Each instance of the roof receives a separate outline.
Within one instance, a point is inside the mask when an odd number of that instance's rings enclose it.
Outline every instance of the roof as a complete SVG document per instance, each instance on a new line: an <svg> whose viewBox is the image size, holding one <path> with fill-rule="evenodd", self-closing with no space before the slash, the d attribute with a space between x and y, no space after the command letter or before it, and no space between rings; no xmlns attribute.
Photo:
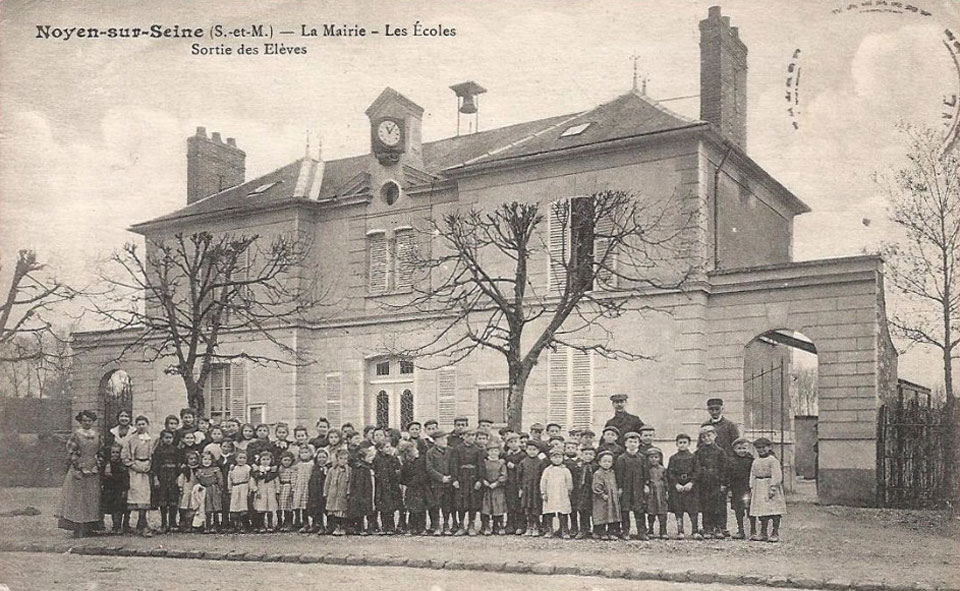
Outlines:
<svg viewBox="0 0 960 591"><path fill-rule="evenodd" d="M494 167L519 159L580 149L617 140L624 140L671 131L700 127L709 129L709 123L684 117L665 108L635 89L587 111L551 117L426 143L422 145L423 170L407 169L408 186L454 177L472 169ZM132 226L133 231L141 232L150 227L214 212L252 211L271 205L301 201L306 197L322 201L348 195L362 194L369 190L369 171L375 160L371 153L336 160L324 161L307 156L266 174L197 201L169 214ZM374 103L382 99L399 93L387 88ZM313 190L303 191L305 185ZM793 200L799 201L784 189Z"/></svg>

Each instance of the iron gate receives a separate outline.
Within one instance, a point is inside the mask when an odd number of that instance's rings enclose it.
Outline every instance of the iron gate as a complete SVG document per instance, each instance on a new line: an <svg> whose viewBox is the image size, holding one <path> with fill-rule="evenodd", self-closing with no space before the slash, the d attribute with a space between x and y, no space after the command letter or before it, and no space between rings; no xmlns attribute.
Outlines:
<svg viewBox="0 0 960 591"><path fill-rule="evenodd" d="M784 363L780 361L767 367L757 368L744 376L744 430L753 437L767 437L779 450L778 457L783 470L786 448L786 433L791 430L789 395L786 388Z"/></svg>

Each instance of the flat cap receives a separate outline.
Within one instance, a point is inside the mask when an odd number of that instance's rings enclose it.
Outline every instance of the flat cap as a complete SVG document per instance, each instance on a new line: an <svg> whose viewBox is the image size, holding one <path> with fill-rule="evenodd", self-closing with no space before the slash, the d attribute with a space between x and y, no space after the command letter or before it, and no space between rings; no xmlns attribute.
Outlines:
<svg viewBox="0 0 960 591"><path fill-rule="evenodd" d="M545 429L544 428L543 424L538 422L531 425L530 428L531 431L538 430L542 431Z"/></svg>
<svg viewBox="0 0 960 591"><path fill-rule="evenodd" d="M654 426L647 424L642 426L637 431L641 433L648 431L654 431L656 430Z"/></svg>
<svg viewBox="0 0 960 591"><path fill-rule="evenodd" d="M655 454L663 456L661 449L657 447L653 446L649 447L644 453L649 456L649 455L653 455Z"/></svg>
<svg viewBox="0 0 960 591"><path fill-rule="evenodd" d="M624 440L635 439L639 439L640 437L639 433L632 431L627 433L623 436Z"/></svg>
<svg viewBox="0 0 960 591"><path fill-rule="evenodd" d="M605 426L603 430L604 433L610 431L614 432L619 438L620 433L619 429L617 427L610 425L612 426Z"/></svg>
<svg viewBox="0 0 960 591"><path fill-rule="evenodd" d="M627 400L628 396L625 394L614 394L610 396L610 401L613 402L622 402Z"/></svg>
<svg viewBox="0 0 960 591"><path fill-rule="evenodd" d="M724 403L721 398L709 398L706 404L708 408L711 407L722 407Z"/></svg>

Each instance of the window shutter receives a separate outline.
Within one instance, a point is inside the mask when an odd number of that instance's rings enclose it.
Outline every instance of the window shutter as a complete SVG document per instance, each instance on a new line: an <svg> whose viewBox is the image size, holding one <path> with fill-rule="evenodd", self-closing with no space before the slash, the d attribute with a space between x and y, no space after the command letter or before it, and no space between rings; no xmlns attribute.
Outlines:
<svg viewBox="0 0 960 591"><path fill-rule="evenodd" d="M571 427L576 428L584 428L592 425L592 352L573 350L571 363L570 382L572 417Z"/></svg>
<svg viewBox="0 0 960 591"><path fill-rule="evenodd" d="M612 249L615 226L612 216L608 214L601 215L597 221L594 231L595 290L610 290L618 287L617 262L617 253Z"/></svg>
<svg viewBox="0 0 960 591"><path fill-rule="evenodd" d="M413 228L403 228L395 230L396 259L396 287L400 289L412 287L413 271L413 263L415 243L414 242L415 235Z"/></svg>
<svg viewBox="0 0 960 591"><path fill-rule="evenodd" d="M368 288L371 293L383 293L387 291L388 285L388 245L385 232L368 233L367 242L369 265Z"/></svg>
<svg viewBox="0 0 960 591"><path fill-rule="evenodd" d="M548 382L547 421L564 426L568 426L568 398L569 348L563 345L558 345L556 351L548 352Z"/></svg>
<svg viewBox="0 0 960 591"><path fill-rule="evenodd" d="M341 375L338 374L326 375L325 381L326 399L326 416L331 426L338 429L341 424L342 420L342 382Z"/></svg>
<svg viewBox="0 0 960 591"><path fill-rule="evenodd" d="M454 419L456 415L456 371L454 367L448 367L439 369L437 390L438 410L437 417L440 425L452 425Z"/></svg>
<svg viewBox="0 0 960 591"><path fill-rule="evenodd" d="M230 389L229 410L230 416L238 418L243 422L247 422L247 377L246 364L244 360L239 360L229 364L229 375Z"/></svg>
<svg viewBox="0 0 960 591"><path fill-rule="evenodd" d="M569 206L566 198L551 202L549 213L547 217L548 239L548 289L552 292L557 293L562 292L566 284L566 257L569 250L567 246Z"/></svg>

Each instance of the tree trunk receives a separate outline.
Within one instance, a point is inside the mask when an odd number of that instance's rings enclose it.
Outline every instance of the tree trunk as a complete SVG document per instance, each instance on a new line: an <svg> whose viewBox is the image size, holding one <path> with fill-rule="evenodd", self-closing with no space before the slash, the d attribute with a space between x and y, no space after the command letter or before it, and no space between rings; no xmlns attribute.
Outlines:
<svg viewBox="0 0 960 591"><path fill-rule="evenodd" d="M185 378L184 380L187 392L187 402L188 406L196 410L198 418L199 417L205 416L205 402L202 388L193 380L188 380Z"/></svg>
<svg viewBox="0 0 960 591"><path fill-rule="evenodd" d="M530 372L529 368L524 368L522 363L515 361L508 360L509 388L509 392L507 404L507 426L514 431L518 433L522 431L522 427L523 419L522 415L525 384Z"/></svg>

